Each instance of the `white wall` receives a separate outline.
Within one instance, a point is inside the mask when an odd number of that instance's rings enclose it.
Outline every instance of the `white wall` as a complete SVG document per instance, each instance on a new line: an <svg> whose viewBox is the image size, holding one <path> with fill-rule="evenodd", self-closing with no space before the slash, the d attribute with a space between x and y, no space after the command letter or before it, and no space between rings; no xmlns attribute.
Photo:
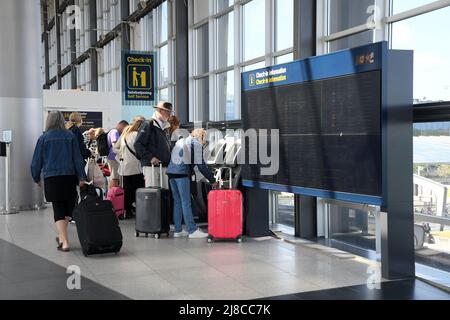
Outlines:
<svg viewBox="0 0 450 320"><path fill-rule="evenodd" d="M116 123L122 120L122 115L121 92L98 92L63 90L54 91L44 90L43 98L44 120L44 124L47 112L52 110L71 111L80 111L103 112L103 128L108 130L115 127Z"/></svg>
<svg viewBox="0 0 450 320"><path fill-rule="evenodd" d="M98 92L88 91L66 90L44 90L43 99L43 123L45 123L47 112L52 110L69 111L103 112L103 128L107 130L114 128L119 121L125 120L131 123L134 117L138 115L142 116L148 119L153 115L154 110L152 106L122 106L122 92Z"/></svg>

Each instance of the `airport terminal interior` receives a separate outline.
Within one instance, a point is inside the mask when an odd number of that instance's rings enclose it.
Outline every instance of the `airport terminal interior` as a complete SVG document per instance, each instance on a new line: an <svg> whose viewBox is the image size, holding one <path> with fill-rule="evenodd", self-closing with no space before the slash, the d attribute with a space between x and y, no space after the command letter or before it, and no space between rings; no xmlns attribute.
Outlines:
<svg viewBox="0 0 450 320"><path fill-rule="evenodd" d="M0 300L70 299L74 300L450 300L450 164L450 0L0 0ZM57 196L66 193L61 189L78 190L71 220L57 220ZM187 142L203 152L193 164L179 164L174 158L188 152ZM57 176L78 178L77 184L63 185ZM178 215L182 216L184 231L177 229ZM129 163L136 164L138 172L128 173ZM60 225L67 224L67 238ZM168 153L167 164L159 155ZM133 145L126 143L133 132Z"/></svg>

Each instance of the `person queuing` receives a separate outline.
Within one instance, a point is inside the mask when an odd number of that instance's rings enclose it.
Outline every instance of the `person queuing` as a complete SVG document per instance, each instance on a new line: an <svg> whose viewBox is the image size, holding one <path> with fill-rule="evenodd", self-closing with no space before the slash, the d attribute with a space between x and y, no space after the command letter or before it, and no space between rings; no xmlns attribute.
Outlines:
<svg viewBox="0 0 450 320"><path fill-rule="evenodd" d="M56 239L58 244L57 249L65 252L70 251L67 231L67 227L77 200L77 185L82 187L87 179L83 164L83 160L77 139L73 134L66 129L63 114L58 111L52 111L48 115L44 134L39 138L34 151L31 167L31 171L34 182L41 186L41 173L43 173L44 181L44 191L46 200L52 203L54 214L54 219L58 233L58 237Z"/></svg>
<svg viewBox="0 0 450 320"><path fill-rule="evenodd" d="M82 118L80 114L75 112L70 114L69 119L69 120L66 124L66 129L70 131L76 136L79 146L81 154L84 160L88 159L92 154L90 150L85 146L83 135L79 127L82 125Z"/></svg>
<svg viewBox="0 0 450 320"><path fill-rule="evenodd" d="M203 129L195 129L189 137L178 140L172 151L171 160L167 172L173 197L174 206L173 207L173 218L175 225L175 229L174 238L183 237L187 236L191 239L202 238L206 238L208 234L200 230L195 223L193 218L191 198L190 181L192 169L195 165L205 177L216 187L217 184L212 173L205 163L203 157L203 147L206 143L206 131ZM187 231L182 231L182 219L184 219L187 227Z"/></svg>
<svg viewBox="0 0 450 320"><path fill-rule="evenodd" d="M170 125L169 132L169 136L171 140L171 147L172 149L175 145L176 141L178 141L180 137L181 136L177 136L177 131L180 127L180 122L178 118L174 115L171 115L168 121Z"/></svg>
<svg viewBox="0 0 450 320"><path fill-rule="evenodd" d="M153 175L151 166L163 166L162 172L162 188L169 189L168 179L166 174L171 155L171 144L169 134L170 123L167 121L173 112L172 104L168 102L159 102L155 108L156 110L150 121L144 122L139 130L134 146L138 157L141 159L141 163L145 180L145 187L160 187L160 170L154 170L154 175Z"/></svg>
<svg viewBox="0 0 450 320"><path fill-rule="evenodd" d="M139 129L146 118L138 116L133 119L133 123L124 130L118 142L114 146L114 151L117 155L116 160L120 161L119 174L123 176L123 186L125 193L125 204L126 218L132 218L133 204L136 200L136 190L145 186L144 178L140 162L137 157L134 146Z"/></svg>
<svg viewBox="0 0 450 320"><path fill-rule="evenodd" d="M127 121L123 120L117 124L116 128L111 130L107 135L107 140L109 149L109 153L107 157L107 161L111 174L111 180L110 187L119 186L119 176L118 171L119 167L119 163L116 159L116 155L113 150L113 146L119 139L123 131L129 124Z"/></svg>

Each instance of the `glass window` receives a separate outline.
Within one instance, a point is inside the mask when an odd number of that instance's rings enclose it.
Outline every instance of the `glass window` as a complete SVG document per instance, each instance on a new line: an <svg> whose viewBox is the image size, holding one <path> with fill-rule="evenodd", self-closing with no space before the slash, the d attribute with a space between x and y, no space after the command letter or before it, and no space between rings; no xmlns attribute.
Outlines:
<svg viewBox="0 0 450 320"><path fill-rule="evenodd" d="M166 45L160 48L159 61L160 70L159 75L160 77L159 82L161 86L165 85L166 84L170 81L169 76L169 60L168 45Z"/></svg>
<svg viewBox="0 0 450 320"><path fill-rule="evenodd" d="M244 40L244 61L246 61L265 55L265 0L253 0L243 6L244 28L243 32Z"/></svg>
<svg viewBox="0 0 450 320"><path fill-rule="evenodd" d="M329 226L330 238L363 249L374 251L376 251L376 217L375 213L355 209L340 205L330 204L329 207Z"/></svg>
<svg viewBox="0 0 450 320"><path fill-rule="evenodd" d="M450 287L450 217L449 213L450 203L447 199L450 193L450 122L442 122L440 123L422 123L414 125L414 164L413 168L414 180L414 236L417 268L416 266L416 274Z"/></svg>
<svg viewBox="0 0 450 320"><path fill-rule="evenodd" d="M272 213L271 230L276 233L276 232L280 232L292 235L294 235L295 231L294 229L295 225L295 195L290 193L272 192L273 209Z"/></svg>
<svg viewBox="0 0 450 320"><path fill-rule="evenodd" d="M220 11L227 9L229 6L233 5L233 0L216 0L216 4L217 12L222 12Z"/></svg>
<svg viewBox="0 0 450 320"><path fill-rule="evenodd" d="M194 0L194 23L197 23L201 21L209 16L209 0Z"/></svg>
<svg viewBox="0 0 450 320"><path fill-rule="evenodd" d="M330 16L329 20L330 24L330 34L334 33L367 23L368 19L373 15L373 11L369 11L369 7L374 5L375 0L333 0L329 1L330 5Z"/></svg>
<svg viewBox="0 0 450 320"><path fill-rule="evenodd" d="M240 118L235 106L234 91L234 70L224 73L218 75L218 84L217 88L218 102L218 117L217 121L227 120L236 120Z"/></svg>
<svg viewBox="0 0 450 320"><path fill-rule="evenodd" d="M195 121L205 121L209 120L209 77L205 77L197 80L195 80L196 96L196 102L195 109L197 110L196 115Z"/></svg>
<svg viewBox="0 0 450 320"><path fill-rule="evenodd" d="M218 43L217 48L217 68L227 67L234 64L234 13L232 12L228 14L221 17L217 20L217 39Z"/></svg>
<svg viewBox="0 0 450 320"><path fill-rule="evenodd" d="M402 0L392 0L393 14L403 13L402 12L422 6L437 1L435 0L406 0L408 1Z"/></svg>
<svg viewBox="0 0 450 320"><path fill-rule="evenodd" d="M167 41L168 37L168 2L166 1L159 6L159 22L158 20L159 26L159 34L160 38L159 39L160 43Z"/></svg>
<svg viewBox="0 0 450 320"><path fill-rule="evenodd" d="M284 55L283 55L276 58L276 64L281 64L291 62L294 60L294 54L292 53Z"/></svg>
<svg viewBox="0 0 450 320"><path fill-rule="evenodd" d="M196 38L196 50L197 54L196 61L196 73L197 75L209 72L209 29L208 24L205 24L195 30Z"/></svg>
<svg viewBox="0 0 450 320"><path fill-rule="evenodd" d="M416 103L435 101L450 101L450 61L449 57L450 47L449 35L450 25L450 7L449 7L392 24L392 45L393 49L410 49L414 50L414 98Z"/></svg>
<svg viewBox="0 0 450 320"><path fill-rule="evenodd" d="M294 19L294 10L293 6L294 6L293 0L276 0L276 27L275 50L278 51L289 48L293 47L293 43Z"/></svg>
<svg viewBox="0 0 450 320"><path fill-rule="evenodd" d="M167 88L163 89L162 88L159 92L159 100L162 101L169 101L169 89Z"/></svg>
<svg viewBox="0 0 450 320"><path fill-rule="evenodd" d="M244 72L250 71L262 68L266 67L265 66L265 62L263 61L250 65L246 66L243 68Z"/></svg>
<svg viewBox="0 0 450 320"><path fill-rule="evenodd" d="M338 51L341 50L369 44L373 42L373 31L370 30L344 38L333 41L330 42L330 52Z"/></svg>

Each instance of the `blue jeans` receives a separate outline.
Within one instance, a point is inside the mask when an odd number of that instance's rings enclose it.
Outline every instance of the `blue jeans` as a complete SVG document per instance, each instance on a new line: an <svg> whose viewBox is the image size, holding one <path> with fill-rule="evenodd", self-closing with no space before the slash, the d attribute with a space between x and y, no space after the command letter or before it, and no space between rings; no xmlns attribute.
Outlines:
<svg viewBox="0 0 450 320"><path fill-rule="evenodd" d="M187 226L189 234L191 234L197 230L197 225L196 225L193 217L191 201L190 182L189 178L187 176L186 178L170 179L170 185L173 197L174 205L173 211L173 215L175 226L175 232L182 232L182 221L183 217Z"/></svg>

